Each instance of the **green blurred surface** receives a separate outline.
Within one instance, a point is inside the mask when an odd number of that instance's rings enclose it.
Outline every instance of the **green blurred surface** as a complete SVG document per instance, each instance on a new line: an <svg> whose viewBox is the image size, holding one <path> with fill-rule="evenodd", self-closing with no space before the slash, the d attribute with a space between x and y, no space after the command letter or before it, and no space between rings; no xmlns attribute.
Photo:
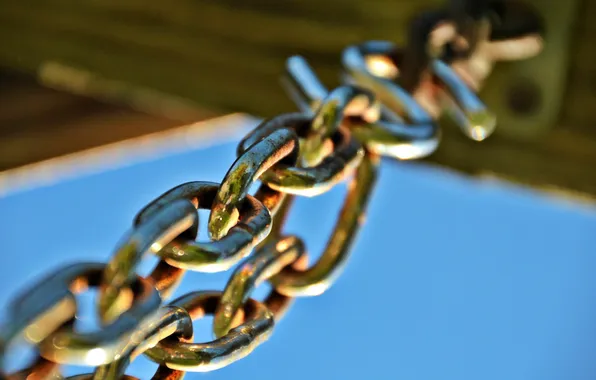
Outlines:
<svg viewBox="0 0 596 380"><path fill-rule="evenodd" d="M197 107L205 107L216 112L246 112L259 116L268 116L296 109L278 84L286 57L296 54L305 56L327 86L338 84L339 55L346 45L368 39L386 39L403 43L408 20L418 11L439 6L443 1L393 0L277 0L173 0L168 2L139 0L0 0L0 65L35 75L43 73L43 81L75 91L115 99L119 102L134 103L149 90ZM542 86L549 91L563 88L554 98L561 101L561 108L551 112L550 120L538 119L527 122L529 130L517 131L507 121L492 138L482 143L469 142L454 126L445 125L443 143L429 161L471 174L491 174L539 187L560 188L592 196L596 195L596 177L592 174L596 159L596 75L594 45L596 26L589 21L596 15L596 0L577 0L578 9L566 11L568 16L555 18L555 23L564 22L569 41L558 41L563 46L568 43L568 51L550 52L557 64L535 73L535 80L551 84L556 73L562 78L555 86ZM516 64L507 64L497 75L490 90L492 98L507 90L503 74ZM562 7L559 0L536 0L546 14ZM563 38L556 25L546 33ZM157 113L145 98L145 110ZM117 83L116 89L101 83ZM76 69L64 76L65 69ZM506 122L512 115L503 115Z"/></svg>

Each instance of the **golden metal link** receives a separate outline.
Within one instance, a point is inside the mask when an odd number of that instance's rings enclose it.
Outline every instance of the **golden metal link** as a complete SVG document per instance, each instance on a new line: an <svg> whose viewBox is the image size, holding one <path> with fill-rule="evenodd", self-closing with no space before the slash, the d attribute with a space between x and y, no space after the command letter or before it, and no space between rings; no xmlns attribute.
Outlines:
<svg viewBox="0 0 596 380"><path fill-rule="evenodd" d="M162 308L149 319L139 325L134 335L127 344L128 346L123 352L119 359L108 364L98 367L93 376L93 380L104 380L117 379L124 375L125 370L132 360L162 340L170 336L174 336L180 341L192 340L193 334L193 330L192 319L186 310L175 306L167 306Z"/></svg>
<svg viewBox="0 0 596 380"><path fill-rule="evenodd" d="M331 137L333 148L332 152L327 156L316 166L304 168L300 167L292 167L279 163L263 173L260 177L261 181L276 190L289 194L308 196L320 195L345 179L358 165L365 153L359 142L352 138L349 131L341 126ZM305 114L286 114L263 123L248 134L240 143L238 147L238 152L241 157L257 142L279 129L285 129L291 124L299 136L306 136L311 128L312 118Z"/></svg>
<svg viewBox="0 0 596 380"><path fill-rule="evenodd" d="M67 324L49 335L39 342L38 346L41 356L50 361L63 364L84 365L97 365L110 363L126 354L130 340L137 332L139 325L151 319L156 310L160 307L161 299L157 291L149 280L136 276L131 285L119 300L116 308L120 316L97 332L81 333L74 332L72 324ZM26 295L25 303L29 306L44 299L73 299L74 295L70 292L80 293L90 287L98 287L106 265L97 263L79 263L62 268L47 278L32 292ZM38 324L46 322L37 319L34 325L28 326L29 331L41 331L46 327Z"/></svg>
<svg viewBox="0 0 596 380"><path fill-rule="evenodd" d="M70 376L64 380L95 380L94 378L94 374L81 374L79 375ZM124 375L119 379L124 380L140 380L137 378L132 376ZM155 377L152 378L155 379Z"/></svg>
<svg viewBox="0 0 596 380"><path fill-rule="evenodd" d="M495 114L489 110L476 94L475 90L469 87L452 68L452 67L439 59L435 59L431 63L430 67L432 75L437 79L432 82L438 88L434 89L436 102L441 106L441 112L448 114L460 128L465 133L467 137L477 141L482 141L492 134L496 128L497 122L497 118ZM427 99L431 99L430 89L426 91ZM428 81L432 80L429 74ZM430 87L430 84L425 87Z"/></svg>
<svg viewBox="0 0 596 380"><path fill-rule="evenodd" d="M216 272L228 269L250 253L253 248L267 236L271 228L271 217L267 208L260 202L250 195L246 195L245 199L240 203L238 211L233 212L239 214L239 220L228 232L226 236L216 241L204 242L190 241L185 235L174 240L155 252L169 264L176 267L202 272ZM143 209L137 216L135 220L153 220L153 214L159 213L161 209L177 201L183 201L193 205L193 213L197 215L195 207L209 209L213 203L220 186L216 183L196 181L183 184L176 187L163 194Z"/></svg>
<svg viewBox="0 0 596 380"><path fill-rule="evenodd" d="M185 375L184 371L173 370L168 368L164 366L159 366L155 374L151 378L151 380L179 380L183 379ZM94 374L80 374L82 375L77 375L66 378L65 380L97 380ZM110 378L110 380L114 379L125 380L143 380L136 377L127 375L121 375L120 377L114 378Z"/></svg>
<svg viewBox="0 0 596 380"><path fill-rule="evenodd" d="M123 318L106 327L107 335L102 331L95 334L78 334L73 332L70 325L74 320L77 307L73 292L83 292L87 286L98 286L105 265L94 263L80 263L63 267L47 276L15 298L9 309L8 321L1 330L2 360L5 355L5 351L13 340L21 335L29 342L40 345L40 353L44 358L28 369L6 376L12 378L53 378L59 361L54 356L54 343L66 341L65 346L58 348L67 352L80 351L82 355L91 350L95 349L97 344L110 345L112 341L126 336L135 328L134 323L140 318L156 310L161 302L157 293L147 280L137 278L133 283L133 288L123 292L124 297L120 297L115 304L116 312L125 314Z"/></svg>
<svg viewBox="0 0 596 380"><path fill-rule="evenodd" d="M154 282L156 288L164 300L169 298L179 285L186 271L184 269L169 265L165 260L161 259L151 273L148 278ZM197 228L190 228L180 234L178 237L186 237L190 239L196 239L198 232L198 218L197 220ZM148 220L151 214L147 213L140 217L136 217L133 223L133 227L137 227ZM159 246L151 247L157 249Z"/></svg>
<svg viewBox="0 0 596 380"><path fill-rule="evenodd" d="M146 351L146 356L159 364L163 364L172 369L195 372L206 372L222 368L246 356L269 337L274 325L274 319L272 313L262 304L252 299L248 299L244 306L244 323L237 327L232 329L224 336L208 343L183 343L170 339L166 339L160 342L153 348ZM213 314L222 296L222 292L206 291L199 291L190 293L175 300L169 304L180 307L188 311L194 321L208 314Z"/></svg>
<svg viewBox="0 0 596 380"><path fill-rule="evenodd" d="M8 318L0 330L0 352L3 359L12 342L22 336L29 343L37 344L64 325L74 320L77 307L74 296L68 287L68 282L53 276L48 276L37 282L13 299L8 308Z"/></svg>
<svg viewBox="0 0 596 380"><path fill-rule="evenodd" d="M271 231L267 237L254 248L257 252L275 240L280 240L281 227L284 223L288 211L294 197L272 189L263 183L255 193L254 197L263 203L263 204L270 212L273 218ZM276 321L281 320L293 302L293 298L282 295L273 289L263 302L273 314ZM306 269L308 262L306 253L292 265L296 270L302 270Z"/></svg>
<svg viewBox="0 0 596 380"><path fill-rule="evenodd" d="M336 88L330 92L322 101L320 106L314 115L310 130L302 146L303 151L301 158L304 166L309 167L316 166L325 155L327 149L323 143L339 129L348 113L350 107L350 113L357 115L361 115L366 113L368 109L374 107L374 96L369 92L357 87L344 85Z"/></svg>
<svg viewBox="0 0 596 380"><path fill-rule="evenodd" d="M307 270L302 271L289 267L270 279L275 288L279 293L289 296L308 296L319 295L329 288L341 273L348 260L351 246L355 239L359 228L364 221L365 211L375 183L379 160L377 156L371 154L367 154L357 169L354 177L348 185L348 192L332 234L323 253L317 262Z"/></svg>
<svg viewBox="0 0 596 380"><path fill-rule="evenodd" d="M399 66L403 59L403 52L393 43L382 41L372 41L360 45L348 47L343 53L343 63L348 75L348 80L374 92L383 105L391 112L390 117L398 120L403 116L416 125L434 125L434 119L438 119L443 112L447 112L467 136L478 141L484 140L493 132L496 126L496 116L490 112L474 91L453 70L450 66L437 59L432 60L428 70L423 75L418 88L417 87L411 95L398 84L400 70Z"/></svg>
<svg viewBox="0 0 596 380"><path fill-rule="evenodd" d="M291 57L286 60L286 69L285 74L282 78L282 84L290 96L294 101L302 112L313 114L320 109L323 102L329 96L329 92L326 87L322 84L308 63L302 56L297 55ZM360 117L370 122L378 119L380 115L380 104L374 100L374 94L359 88L349 85L339 86L342 87L352 87L351 91L363 92L362 96L353 97L349 102L345 101L345 107L341 110L345 119L351 117ZM336 119L342 121L340 117Z"/></svg>
<svg viewBox="0 0 596 380"><path fill-rule="evenodd" d="M3 375L0 372L0 379L11 380L55 380L60 379L59 365L58 364L39 357L34 364L27 368L7 375Z"/></svg>
<svg viewBox="0 0 596 380"><path fill-rule="evenodd" d="M344 51L342 57L342 62L346 73L345 78L347 82L359 85L372 91L383 106L383 118L376 122L376 128L367 135L365 131L361 131L357 134L366 139L371 139L371 149L379 154L392 156L401 159L413 159L427 156L434 152L440 141L440 130L432 115L410 94L395 82L400 75L397 67L392 60L395 46L389 42L381 41L370 41L359 45L347 47Z"/></svg>
<svg viewBox="0 0 596 380"><path fill-rule="evenodd" d="M169 336L176 337L180 342L185 341L192 340L193 334L192 320L189 314L184 309L174 306L167 306L162 308L150 319L142 323L135 334L128 343L129 347L125 350L123 355L119 359L108 364L97 367L93 374L86 374L69 377L68 380L99 380L128 379L137 379L124 374L127 366L137 357L149 348L153 347L155 344ZM152 379L182 379L185 372L173 370L161 365Z"/></svg>
<svg viewBox="0 0 596 380"><path fill-rule="evenodd" d="M7 308L8 312L7 321L0 329L0 379L13 380L45 380L56 379L59 374L59 364L48 360L38 355L32 364L26 368L10 373L5 372L5 355L11 348L12 343L22 337L28 342L36 344L65 324L70 323L74 320L76 309L76 302L71 292L62 292L42 293L39 289L40 282L28 289L19 296L14 298L11 305Z"/></svg>
<svg viewBox="0 0 596 380"><path fill-rule="evenodd" d="M230 329L239 310L257 286L281 271L285 267L295 263L300 259L305 260L305 254L301 240L293 235L270 243L264 246L238 266L231 276L224 290L214 316L213 325L213 330L216 337L224 336ZM271 310L266 300L265 305ZM278 321L278 316L274 314Z"/></svg>
<svg viewBox="0 0 596 380"><path fill-rule="evenodd" d="M141 354L160 364L153 380L182 379L185 371L205 372L222 368L246 356L269 337L275 324L296 296L320 295L334 283L346 264L376 181L379 154L404 159L424 157L434 151L441 137L436 120L444 113L449 113L467 136L480 141L492 133L497 122L475 93L496 60L517 59L536 54L542 45L539 31L488 23L486 18L496 3L457 0L455 13L435 12L428 22L413 25L423 28L409 40L407 55L390 42L373 41L349 47L343 53L346 84L328 92L302 57L288 59L286 84L304 113L285 114L265 121L243 139L236 150L238 156L221 183L191 182L175 187L153 201L137 214L131 231L121 240L109 264L81 263L64 267L36 284L13 301L8 310L8 321L0 331L0 379L60 380L59 363L98 366L93 374L73 376L70 380L136 379L124 374L128 364ZM349 178L348 192L324 252L309 268L303 242L296 236L283 237L282 230L295 195L316 196ZM164 306L160 303L174 291L187 268L205 273L227 270L255 250L234 272L223 292L203 291L189 293ZM74 294L85 290L89 286L99 286L98 314L105 325L95 333L78 333L73 330L77 306ZM4 375L6 352L20 335L37 346L41 357L27 369ZM214 317L212 328L217 338L209 343L193 343L193 321L211 313ZM212 242L197 242L199 217L196 208L211 209L208 226ZM136 266L149 251L161 259L148 278L136 276ZM274 287L262 303L250 298L251 292L265 280ZM262 182L254 197L247 193L256 181ZM491 42L491 27L496 27L500 39Z"/></svg>
<svg viewBox="0 0 596 380"><path fill-rule="evenodd" d="M414 126L406 124L402 122L392 122L385 120L378 120L373 123L363 122L362 120L354 121L349 120L345 123L352 132L356 139L363 142L368 150L378 155L405 160L419 159L427 156L434 152L438 146L440 138L440 130L435 123L422 124Z"/></svg>
<svg viewBox="0 0 596 380"><path fill-rule="evenodd" d="M162 300L166 300L172 295L179 285L186 270L172 266L162 259L161 259L148 277L147 279L153 282L154 286L160 293Z"/></svg>
<svg viewBox="0 0 596 380"><path fill-rule="evenodd" d="M277 191L271 188L265 184L261 184L257 190L254 195L255 199L259 200L269 211L274 220L275 221L275 217L279 210L284 205L286 200L293 196L282 192ZM275 227L275 222L273 224L272 229L276 228ZM271 233L268 235L268 238Z"/></svg>
<svg viewBox="0 0 596 380"><path fill-rule="evenodd" d="M283 163L289 166L295 165L297 161L300 147L298 137L292 129L285 127L273 131L265 137L255 142L244 152L239 156L230 168L223 179L212 206L208 226L211 237L215 239L221 239L238 220L237 205L244 200L252 184L267 170L277 163ZM274 119L263 123L279 123ZM285 125L282 121L279 125Z"/></svg>
<svg viewBox="0 0 596 380"><path fill-rule="evenodd" d="M113 308L117 299L121 294L122 289L126 287L139 262L146 253L158 253L162 247L176 237L185 232L191 236L196 236L198 229L198 216L195 209L191 203L185 200L177 200L165 206L145 220L141 220L124 238L117 248L115 253L105 269L99 293L99 303L98 307L100 316L103 321L110 321L119 315ZM159 269L155 276L163 274Z"/></svg>
<svg viewBox="0 0 596 380"><path fill-rule="evenodd" d="M277 243L285 239L286 243L292 243L292 236L286 237L282 236L282 230L294 200L296 196L290 195L282 197L274 197L269 194L267 189L278 194L285 194L269 189L266 185L262 185L254 196L257 197L262 197L266 203L272 205L273 221L273 225L270 234L256 248L256 253L269 248L266 246L272 246L277 247ZM293 302L294 298L286 296L278 292L273 288L265 300L264 303L274 315L276 322L281 320ZM308 266L308 258L306 252L300 255L298 260L291 265L296 270L306 270ZM303 244L299 244L297 248L303 249Z"/></svg>
<svg viewBox="0 0 596 380"><path fill-rule="evenodd" d="M440 134L438 126L426 112L412 99L413 109L408 109L417 125L408 125L403 119L396 117L390 118L386 111L381 109L379 102L363 104L365 102L352 102L345 110L344 125L348 126L355 138L365 145L368 150L381 155L402 159L411 159L424 157L432 153L438 145ZM305 112L311 112L322 105L323 98L330 96L326 89L305 59L299 56L294 56L287 60L285 80L284 82L286 89L299 107ZM364 71L364 75L368 75L364 59L353 47L344 52L344 58L351 69L350 73L357 77ZM347 77L347 83L361 83L361 81L354 81ZM368 87L378 90L376 87L369 85Z"/></svg>

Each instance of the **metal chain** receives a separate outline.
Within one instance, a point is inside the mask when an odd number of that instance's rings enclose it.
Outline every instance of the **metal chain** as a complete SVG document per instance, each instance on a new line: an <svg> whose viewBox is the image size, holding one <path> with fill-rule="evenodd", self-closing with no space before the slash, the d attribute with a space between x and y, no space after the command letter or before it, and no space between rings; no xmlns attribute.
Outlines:
<svg viewBox="0 0 596 380"><path fill-rule="evenodd" d="M302 112L281 115L262 122L238 144L237 158L220 183L198 181L182 184L164 193L138 213L131 229L119 243L109 263L77 263L65 266L24 291L9 307L9 319L0 334L0 357L3 362L10 343L20 335L38 347L40 358L30 368L2 377L9 379L60 379L59 364L96 366L95 373L70 377L70 379L133 379L123 374L128 364L142 354L160 365L153 379L181 379L186 371L204 372L222 368L248 355L269 337L294 297L321 295L334 283L349 259L350 248L362 223L375 182L380 155L406 160L424 157L436 150L440 137L438 118L447 113L471 139L482 140L492 134L497 120L475 94L495 61L526 58L541 50L540 29L514 30L498 17L504 5L500 2L458 0L451 8L421 16L414 23L406 50L388 42L374 41L348 47L342 54L344 84L328 92L301 56L288 59L284 84ZM347 183L348 191L332 234L319 260L308 266L305 244L298 236L284 235L283 226L294 196L319 196L340 183ZM227 270L237 265L223 291L195 291L163 304L179 283L186 270L211 273ZM90 287L99 288L98 312L104 325L98 333L78 333L73 328L77 306L74 295ZM208 314L214 315L213 331L217 339L206 343L194 343L192 321ZM210 242L197 242L198 208L208 209ZM161 259L147 279L137 275L135 269L148 253ZM273 289L263 302L251 298L252 291L265 281L270 283ZM255 182L262 183L254 196L248 193Z"/></svg>

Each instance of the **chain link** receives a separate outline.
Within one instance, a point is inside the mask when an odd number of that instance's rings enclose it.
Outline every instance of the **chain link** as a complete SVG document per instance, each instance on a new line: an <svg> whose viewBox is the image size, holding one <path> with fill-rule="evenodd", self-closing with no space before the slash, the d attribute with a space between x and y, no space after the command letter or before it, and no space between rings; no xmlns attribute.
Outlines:
<svg viewBox="0 0 596 380"><path fill-rule="evenodd" d="M220 337L209 343L190 343L174 341L167 339L163 340L146 352L148 358L158 363L163 364L172 369L197 372L206 372L222 368L246 356L269 337L274 327L274 320L272 312L262 303L248 297L244 305L244 317L240 326L230 329L231 326L221 332ZM222 296L222 292L212 291L196 291L183 296L173 301L170 305L178 306L188 311L193 320L209 314L214 314Z"/></svg>
<svg viewBox="0 0 596 380"><path fill-rule="evenodd" d="M306 257L304 246L298 237L290 236L267 244L257 250L253 256L247 259L234 271L223 292L221 299L214 316L213 329L215 336L221 337L230 329L238 312L255 288L261 283L280 273L286 267L296 268L296 264ZM264 303L273 314L277 322L285 310L291 298L282 296L284 301L280 303L280 297L275 297L277 286L266 299ZM275 302L275 305L269 305L270 302Z"/></svg>
<svg viewBox="0 0 596 380"><path fill-rule="evenodd" d="M496 118L475 94L495 61L527 58L540 51L540 28L514 30L493 17L503 11L500 2L457 0L452 8L420 16L413 24L409 43L404 50L389 42L372 41L346 48L342 56L344 84L328 92L303 57L291 57L287 62L284 84L302 112L282 115L264 121L239 142L236 159L220 183L195 181L179 185L155 199L136 215L132 228L117 246L109 263L78 263L63 267L20 294L8 309L8 321L0 332L0 357L3 363L11 344L18 336L37 346L40 357L31 367L3 377L9 379L59 379L59 364L96 366L95 373L75 376L68 379L135 379L124 374L129 363L142 354L160 365L153 379L181 379L186 371L204 372L222 368L246 356L269 337L294 297L320 295L332 285L348 261L351 247L362 224L375 184L380 155L404 160L426 157L436 149L440 141L439 117L449 114L467 136L480 142L495 130ZM295 196L318 196L343 182L349 188L335 226L319 259L308 267L305 243L297 236L284 236L283 226ZM194 291L162 306L176 288L186 270L211 273L228 270L238 264L223 291ZM78 334L73 328L78 307L74 295L90 287L99 287L97 310L103 324L99 332ZM214 342L194 343L192 321L213 314ZM211 241L198 243L198 208L210 210L208 226ZM137 275L135 270L148 252L161 259L147 279ZM273 287L263 302L250 298L253 290L265 281ZM248 194L253 184L261 184L254 195Z"/></svg>

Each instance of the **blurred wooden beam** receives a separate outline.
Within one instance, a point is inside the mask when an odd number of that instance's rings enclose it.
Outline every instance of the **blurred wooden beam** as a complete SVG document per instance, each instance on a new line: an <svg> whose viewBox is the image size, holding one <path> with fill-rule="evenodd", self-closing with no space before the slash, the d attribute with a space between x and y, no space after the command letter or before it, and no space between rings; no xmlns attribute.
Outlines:
<svg viewBox="0 0 596 380"><path fill-rule="evenodd" d="M130 138L177 127L184 123L203 119L213 114L205 112L197 112L185 120L152 115L134 110L126 106L110 104L86 97L79 96L42 87L29 77L12 73L0 72L0 146L0 171L9 169Z"/></svg>
<svg viewBox="0 0 596 380"><path fill-rule="evenodd" d="M268 116L295 109L278 84L286 57L295 54L304 55L328 86L338 84L339 53L346 45L369 39L385 39L404 42L407 22L417 11L442 4L440 0L277 0L174 0L166 2L139 0L0 0L0 64L38 75L42 73L43 79L77 91L102 89L101 81L111 81L127 85L118 87L118 100L135 102L140 88L153 90L217 112L246 112L259 116ZM596 69L593 42L596 38L596 27L590 23L596 8L596 0L582 0L579 15L572 28L570 67L561 116L555 127L529 139L521 139L501 131L482 144L465 140L455 128L445 127L443 145L428 161L473 174L491 174L539 187L557 187L596 196L596 177L592 174L596 159ZM71 80L51 78L47 67L73 68ZM559 0L543 0L545 6Z"/></svg>

